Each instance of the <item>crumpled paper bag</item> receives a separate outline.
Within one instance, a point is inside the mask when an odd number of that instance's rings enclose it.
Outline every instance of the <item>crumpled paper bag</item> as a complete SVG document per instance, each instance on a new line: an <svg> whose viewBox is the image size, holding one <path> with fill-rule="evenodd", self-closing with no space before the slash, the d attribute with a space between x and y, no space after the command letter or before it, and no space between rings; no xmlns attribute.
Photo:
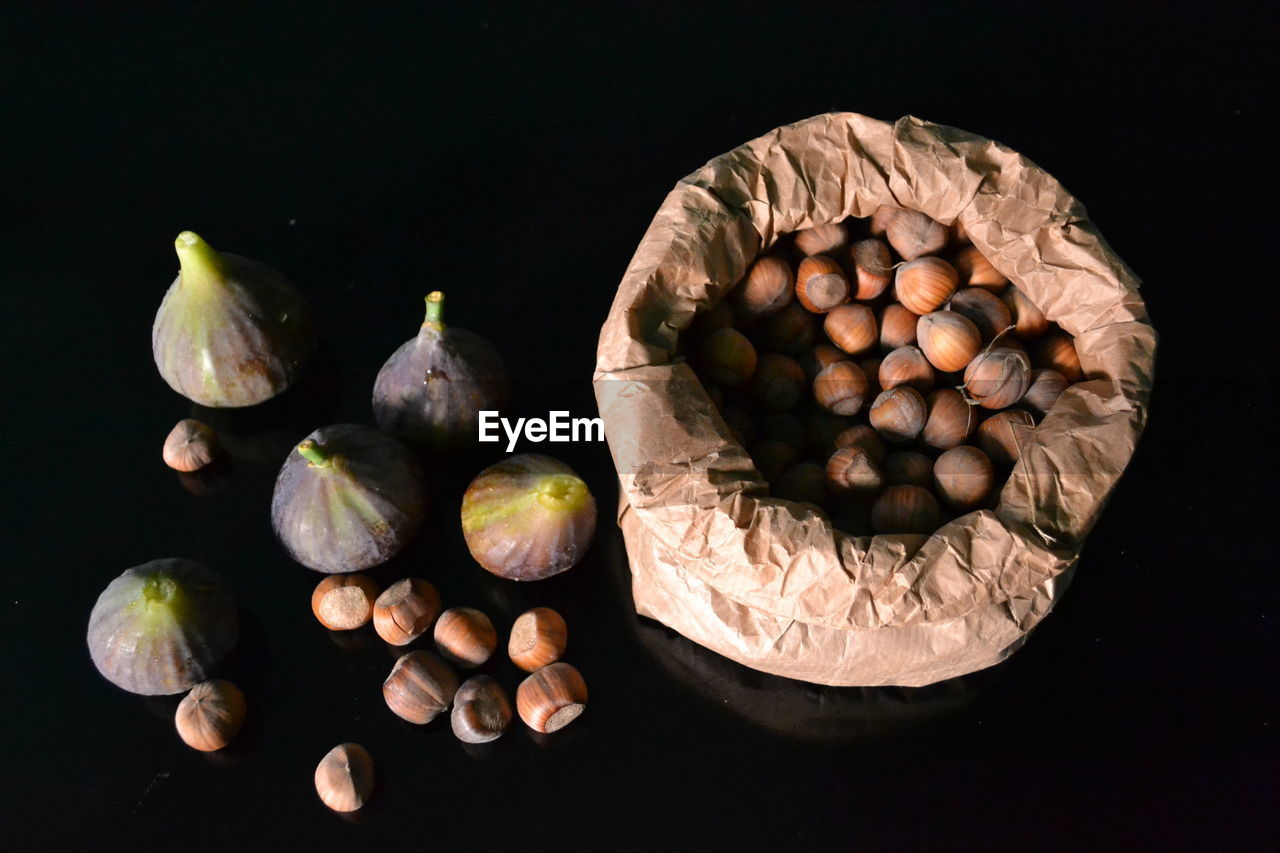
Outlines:
<svg viewBox="0 0 1280 853"><path fill-rule="evenodd" d="M925 685L993 665L1011 654L1053 606L1076 564L1083 542L1131 456L1147 415L1157 342L1134 277L1088 221L1083 207L1056 180L1019 154L993 141L909 116L891 124L852 113L833 113L779 128L709 162L677 185L662 204L622 279L599 339L594 389L621 485L619 517L632 572L636 611L723 655L761 671L828 685ZM675 344L696 313L712 307L741 279L751 261L785 233L872 212L886 204L919 210L944 223L961 222L978 250L1072 336L1088 380L1069 388L1036 430L993 509L963 515L930 535L845 535L817 512L772 497L744 448L738 445Z"/></svg>

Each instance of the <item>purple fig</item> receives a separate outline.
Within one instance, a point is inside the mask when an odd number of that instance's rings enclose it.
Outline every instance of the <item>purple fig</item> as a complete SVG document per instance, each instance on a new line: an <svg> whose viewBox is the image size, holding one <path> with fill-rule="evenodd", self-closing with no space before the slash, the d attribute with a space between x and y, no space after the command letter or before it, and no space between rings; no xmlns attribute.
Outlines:
<svg viewBox="0 0 1280 853"><path fill-rule="evenodd" d="M295 560L316 571L330 574L359 571L383 563L399 553L417 533L425 518L426 494L417 459L405 445L367 426L337 425L316 430L290 453L279 473L272 501L272 522L277 536Z"/></svg>
<svg viewBox="0 0 1280 853"><path fill-rule="evenodd" d="M175 241L181 271L165 295L154 322L152 333L153 358L163 378L174 390L197 403L211 407L242 407L256 405L284 391L296 379L316 345L316 334L307 304L281 274L255 261L232 254L220 254L193 232L183 231Z"/></svg>
<svg viewBox="0 0 1280 853"><path fill-rule="evenodd" d="M237 612L230 592L221 576L199 563L184 559L159 559L129 569L111 582L99 597L91 613L87 638L93 661L103 676L126 691L148 695L163 695L181 692L210 677L214 668L235 644L238 636Z"/></svg>
<svg viewBox="0 0 1280 853"><path fill-rule="evenodd" d="M502 359L492 344L480 336L466 330L445 326L442 320L444 294L436 290L426 297L426 318L417 336L400 346L382 367L375 381L373 403L375 420L382 429L418 446L436 450L468 448L477 443L479 411L499 410L507 399L507 378Z"/></svg>

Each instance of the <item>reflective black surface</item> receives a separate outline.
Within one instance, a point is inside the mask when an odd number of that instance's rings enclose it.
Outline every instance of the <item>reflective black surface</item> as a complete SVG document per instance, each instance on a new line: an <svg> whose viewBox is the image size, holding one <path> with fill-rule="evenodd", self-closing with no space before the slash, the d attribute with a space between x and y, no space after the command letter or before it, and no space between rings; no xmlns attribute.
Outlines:
<svg viewBox="0 0 1280 853"><path fill-rule="evenodd" d="M1211 15L1056 2L1035 11L917 4L625 8L383 5L357 13L330 4L190 7L7 5L1 9L0 249L4 571L0 576L0 714L7 743L0 764L0 848L99 847L542 849L1219 849L1261 849L1274 839L1276 606L1273 429L1277 356L1270 252L1275 151L1260 83L1276 21L1216 5ZM272 535L268 513L273 477L292 444L323 423L370 422L369 391L380 363L417 329L427 289L449 290L451 321L494 339L512 368L516 414L595 413L590 381L597 331L634 247L670 186L710 158L775 126L832 108L892 119L907 112L993 137L1023 152L1064 181L1140 278L1163 344L1149 432L1085 551L1067 598L1012 660L991 671L922 690L833 690L763 676L721 659L633 614L613 511L617 489L604 445L546 446L585 476L600 502L602 523L592 553L571 573L526 587L492 579L470 561L456 520L462 488L491 456L434 468L430 523L408 552L371 574L384 584L410 573L435 581L447 604L482 607L504 631L526 606L553 605L570 624L569 655L591 688L590 710L557 736L536 738L519 726L489 747L462 747L442 722L417 729L389 714L378 690L394 656L369 630L331 636L308 611L316 575L290 562ZM148 344L153 313L176 270L172 237L184 228L285 271L311 300L325 344L298 387L256 410L209 413L173 394L155 372ZM167 555L199 559L230 578L242 609L242 641L223 672L245 690L251 712L244 732L223 755L194 754L173 733L174 700L134 697L97 675L83 642L89 610L101 589L126 567ZM350 739L369 747L380 779L373 803L349 821L327 812L311 790L313 767L332 745ZM232 454L215 476L179 477L160 463L166 431L187 415L208 419ZM513 690L519 675L508 663L486 669Z"/></svg>

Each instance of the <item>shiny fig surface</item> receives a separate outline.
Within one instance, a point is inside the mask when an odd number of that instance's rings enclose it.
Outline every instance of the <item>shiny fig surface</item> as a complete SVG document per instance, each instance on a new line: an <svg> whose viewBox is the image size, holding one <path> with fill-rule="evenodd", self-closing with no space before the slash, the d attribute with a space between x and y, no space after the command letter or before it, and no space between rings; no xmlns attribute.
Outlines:
<svg viewBox="0 0 1280 853"><path fill-rule="evenodd" d="M591 542L597 519L596 503L584 481L562 462L543 454L519 454L485 469L472 482L463 497L461 515L464 536L472 556L487 570L500 577L521 581L542 579L570 568L580 560Z"/></svg>
<svg viewBox="0 0 1280 853"><path fill-rule="evenodd" d="M316 345L317 338L308 305L282 274L254 260L217 252L193 232L181 233L174 243L182 268L166 293L155 318L152 333L153 358L162 377L176 392L207 407L242 407L256 405L283 392L297 378Z"/></svg>
<svg viewBox="0 0 1280 853"><path fill-rule="evenodd" d="M209 678L213 670L239 638L236 608L228 587L219 575L196 561L175 558L155 560L129 569L111 582L99 597L90 615L87 638L92 660L105 678L127 691L147 695L164 695L182 692Z"/></svg>
<svg viewBox="0 0 1280 853"><path fill-rule="evenodd" d="M297 562L317 571L331 574L363 570L391 559L413 539L425 519L426 494L418 462L412 451L398 441L374 429L358 425L334 425L314 431L289 454L278 475L272 502L272 523L278 538Z"/></svg>
<svg viewBox="0 0 1280 853"><path fill-rule="evenodd" d="M482 337L467 330L446 326L443 321L443 294L436 290L427 296L426 318L417 335L396 350L379 371L373 390L373 408L375 419L380 428L414 445L435 450L470 448L477 442L479 411L500 409L507 397L507 377L502 359L493 345Z"/></svg>

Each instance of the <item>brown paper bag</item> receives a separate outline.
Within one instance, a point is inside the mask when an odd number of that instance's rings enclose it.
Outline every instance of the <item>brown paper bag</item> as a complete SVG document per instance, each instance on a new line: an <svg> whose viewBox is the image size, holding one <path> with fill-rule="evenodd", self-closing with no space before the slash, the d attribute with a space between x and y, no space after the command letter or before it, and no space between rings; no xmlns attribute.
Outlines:
<svg viewBox="0 0 1280 853"><path fill-rule="evenodd" d="M778 129L713 160L677 185L660 208L631 262L600 334L595 391L621 484L620 521L630 562L637 610L720 654L765 672L831 685L924 685L990 666L1012 653L1061 595L1087 535L1132 454L1147 415L1156 341L1134 277L1087 220L1084 209L1057 181L1020 155L990 140L907 116L892 124L849 113L822 115ZM929 536L852 537L836 530L823 515L773 497L676 348L678 334L741 279L749 263L785 233L872 212L884 203L919 210L944 223L962 222L974 244L1052 319L1073 335L1088 381L1069 388L1035 432L994 508L964 515Z"/></svg>

